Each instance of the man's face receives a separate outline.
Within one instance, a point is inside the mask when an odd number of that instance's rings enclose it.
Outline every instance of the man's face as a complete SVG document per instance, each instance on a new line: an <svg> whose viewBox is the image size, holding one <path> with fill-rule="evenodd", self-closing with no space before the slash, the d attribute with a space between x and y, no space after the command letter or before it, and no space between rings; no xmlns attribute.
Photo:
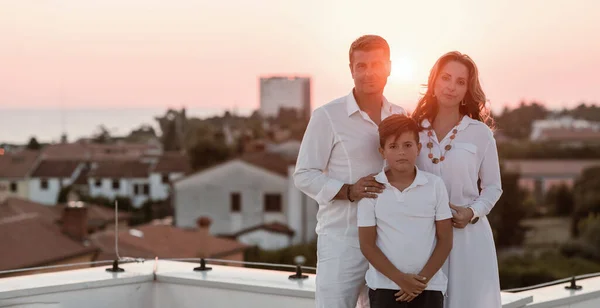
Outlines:
<svg viewBox="0 0 600 308"><path fill-rule="evenodd" d="M390 74L391 63L388 56L386 56L383 49L373 49L375 50L366 51L358 50L353 52L350 67L351 73L354 80L355 87L355 91L362 94L371 94L382 93L387 83L387 79Z"/></svg>

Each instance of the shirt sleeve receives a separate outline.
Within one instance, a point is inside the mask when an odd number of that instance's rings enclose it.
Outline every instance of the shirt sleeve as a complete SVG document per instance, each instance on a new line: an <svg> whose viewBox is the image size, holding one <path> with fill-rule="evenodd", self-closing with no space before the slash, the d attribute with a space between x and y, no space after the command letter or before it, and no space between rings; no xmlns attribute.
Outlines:
<svg viewBox="0 0 600 308"><path fill-rule="evenodd" d="M367 227L376 226L376 215L375 211L376 199L372 198L364 198L358 201L357 210L357 223L358 227Z"/></svg>
<svg viewBox="0 0 600 308"><path fill-rule="evenodd" d="M447 219L452 218L452 214L451 210L449 206L449 198L447 190L445 184L441 178L437 178L435 189L436 198L437 202L436 207L436 212L435 216L437 221L443 220Z"/></svg>
<svg viewBox="0 0 600 308"><path fill-rule="evenodd" d="M330 118L327 112L324 108L318 108L313 113L306 130L301 144L295 169L293 176L295 185L298 189L310 197L317 201L318 205L325 205L330 204L333 199L345 183L327 176L324 172L328 164L335 141L335 135Z"/></svg>
<svg viewBox="0 0 600 308"><path fill-rule="evenodd" d="M488 215L502 194L501 176L496 141L492 135L484 154L480 167L479 174L479 178L481 181L481 190L480 195L471 205L472 210L474 211L475 217L480 217Z"/></svg>

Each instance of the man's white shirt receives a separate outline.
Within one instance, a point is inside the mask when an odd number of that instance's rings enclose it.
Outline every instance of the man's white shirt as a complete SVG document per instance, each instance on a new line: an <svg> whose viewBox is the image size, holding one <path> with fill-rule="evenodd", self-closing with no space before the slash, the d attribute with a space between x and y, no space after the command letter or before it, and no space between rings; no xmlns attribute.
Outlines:
<svg viewBox="0 0 600 308"><path fill-rule="evenodd" d="M364 227L377 226L377 246L396 268L406 274L419 274L429 259L436 245L436 221L452 218L447 191L443 180L437 176L414 167L417 171L414 182L402 192L390 184L384 170L376 176L376 180L386 186L383 192L375 199L367 198L361 199L358 204L358 227ZM366 276L367 285L372 289L399 289L398 285L378 271L370 264ZM430 280L426 289L445 292L447 287L447 278L440 269Z"/></svg>
<svg viewBox="0 0 600 308"><path fill-rule="evenodd" d="M378 151L379 143L378 127L364 111L360 110L352 92L346 96L337 99L314 110L303 139L300 149L294 175L295 186L310 197L316 200L319 205L316 233L320 235L325 234L346 238L349 244L358 247L358 232L356 220L357 210L356 204L346 200L333 200L344 184L353 184L362 177L379 172L383 166L383 159ZM403 108L390 103L384 98L381 110L381 121L393 114L406 114Z"/></svg>

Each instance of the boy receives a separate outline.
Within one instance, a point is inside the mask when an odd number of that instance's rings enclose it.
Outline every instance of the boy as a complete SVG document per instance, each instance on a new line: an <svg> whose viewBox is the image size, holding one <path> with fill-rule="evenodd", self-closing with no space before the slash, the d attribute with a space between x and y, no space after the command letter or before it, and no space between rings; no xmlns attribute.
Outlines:
<svg viewBox="0 0 600 308"><path fill-rule="evenodd" d="M369 262L369 268L366 275L366 281L369 288L369 298L372 308L393 307L418 308L416 307L442 308L447 285L447 278L440 269L449 255L452 245L452 217L447 192L443 180L432 174L417 169L415 162L421 148L419 141L419 128L415 121L403 115L392 115L381 122L379 128L380 146L379 150L386 162L384 170L376 176L376 180L386 186L376 199L364 198L358 204L358 216L359 238L361 251Z"/></svg>

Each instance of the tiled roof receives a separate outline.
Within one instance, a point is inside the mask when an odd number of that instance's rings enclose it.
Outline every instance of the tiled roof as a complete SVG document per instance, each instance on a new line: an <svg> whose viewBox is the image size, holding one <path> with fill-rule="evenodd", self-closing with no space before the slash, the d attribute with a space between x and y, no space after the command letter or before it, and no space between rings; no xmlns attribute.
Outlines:
<svg viewBox="0 0 600 308"><path fill-rule="evenodd" d="M115 219L115 212L113 209L98 205L92 204L86 204L87 210L87 222L89 230L94 230L113 224ZM56 221L60 223L61 221L62 214L66 206L65 204L59 204L51 208L56 214L57 217ZM131 214L120 210L119 213L119 221L127 220L131 218Z"/></svg>
<svg viewBox="0 0 600 308"><path fill-rule="evenodd" d="M234 240L215 237L209 234L207 229L182 229L169 225L159 224L155 225L151 224L136 226L133 232L123 231L119 232L119 251L121 256L148 258L193 258L198 257L203 248L207 249L205 252L208 256L218 258L227 256L247 249L249 246ZM114 255L114 231L108 231L92 236L92 242L102 248L103 254L110 256ZM131 235L137 231L141 236Z"/></svg>
<svg viewBox="0 0 600 308"><path fill-rule="evenodd" d="M97 166L89 172L88 177L93 178L144 178L148 177L150 165L148 164L137 161L102 161L97 163Z"/></svg>
<svg viewBox="0 0 600 308"><path fill-rule="evenodd" d="M63 178L67 178L71 177L77 168L81 164L79 161L65 160L50 161L44 160L37 167L33 172L31 176L34 177L46 177Z"/></svg>
<svg viewBox="0 0 600 308"><path fill-rule="evenodd" d="M3 155L0 155L0 178L23 178L27 176L31 172L32 172L40 152L34 151L24 150L26 151L15 152L8 152Z"/></svg>
<svg viewBox="0 0 600 308"><path fill-rule="evenodd" d="M275 153L265 152L255 152L253 153L249 153L242 155L239 159L243 161L286 177L288 176L288 170L289 166L295 163L292 159L287 159L283 156L279 154Z"/></svg>
<svg viewBox="0 0 600 308"><path fill-rule="evenodd" d="M44 147L43 154L45 160L89 160L93 161L112 160L119 160L123 159L127 160L138 159L150 151L160 150L156 145L146 144L127 143L107 144L102 144L79 142L77 143L54 144Z"/></svg>
<svg viewBox="0 0 600 308"><path fill-rule="evenodd" d="M184 154L176 152L167 152L162 155L159 159L158 163L154 166L152 172L164 174L177 172L184 173L190 173L191 169L190 161L188 156Z"/></svg>
<svg viewBox="0 0 600 308"><path fill-rule="evenodd" d="M60 214L51 207L31 201L24 199L13 197L8 197L7 199L0 203L0 218L6 218L26 214L37 214L41 218L45 219L48 221L52 222L59 218Z"/></svg>
<svg viewBox="0 0 600 308"><path fill-rule="evenodd" d="M24 216L23 219L13 219L0 222L0 241L2 248L2 253L0 253L0 270L5 270L45 265L62 260L87 254L97 252L98 248L80 243L63 234L57 226L41 217L33 216Z"/></svg>

